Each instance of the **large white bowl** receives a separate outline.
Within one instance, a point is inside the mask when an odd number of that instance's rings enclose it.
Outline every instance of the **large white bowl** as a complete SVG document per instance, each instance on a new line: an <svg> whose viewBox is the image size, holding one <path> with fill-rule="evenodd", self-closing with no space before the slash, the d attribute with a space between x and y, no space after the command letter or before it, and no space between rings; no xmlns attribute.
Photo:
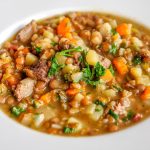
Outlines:
<svg viewBox="0 0 150 150"><path fill-rule="evenodd" d="M13 121L0 111L0 150L51 150L101 150L143 150L150 150L150 118L140 123L135 126L129 128L115 133L92 137L80 137L76 138L70 137L64 137L49 135L37 132L33 130L27 128ZM0 16L1 20L0 27L0 43L7 39L11 35L20 28L33 19L39 19L45 17L50 16L68 11L79 10L100 11L107 12L128 17L134 20L136 20L149 27L150 25L150 10L149 8L150 4L150 0L85 0L36 0L0 0Z"/></svg>

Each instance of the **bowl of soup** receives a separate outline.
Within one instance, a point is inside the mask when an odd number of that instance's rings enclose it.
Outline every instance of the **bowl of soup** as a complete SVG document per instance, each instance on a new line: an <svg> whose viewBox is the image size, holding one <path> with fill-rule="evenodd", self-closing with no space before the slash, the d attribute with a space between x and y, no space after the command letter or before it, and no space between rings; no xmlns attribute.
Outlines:
<svg viewBox="0 0 150 150"><path fill-rule="evenodd" d="M55 141L52 145L61 139L62 146L67 146L67 140L76 141L77 143L81 141L91 141L96 142L95 148L98 148L98 139L105 145L106 141L114 137L114 140L130 138L127 134L133 133L132 136L136 137L135 133L142 132L149 123L150 109L150 34L149 25L146 21L140 22L133 19L137 14L130 16L128 11L123 12L119 9L116 11L123 13L120 15L114 11L114 5L109 9L106 3L102 3L105 7L102 9L96 6L101 2L97 1L95 3L91 2L82 2L88 4L89 8L80 7L74 2L77 6L73 8L66 9L64 4L64 10L55 9L28 18L13 25L2 33L0 38L1 42L0 53L0 107L5 121L9 120L7 125L12 124L11 130L19 130L18 137L21 136L21 141L25 140L24 134L44 140ZM89 146L83 145L81 147L91 148L93 144L89 144ZM34 147L35 139L29 138ZM89 4L94 5L92 9ZM79 146L74 143L76 148Z"/></svg>

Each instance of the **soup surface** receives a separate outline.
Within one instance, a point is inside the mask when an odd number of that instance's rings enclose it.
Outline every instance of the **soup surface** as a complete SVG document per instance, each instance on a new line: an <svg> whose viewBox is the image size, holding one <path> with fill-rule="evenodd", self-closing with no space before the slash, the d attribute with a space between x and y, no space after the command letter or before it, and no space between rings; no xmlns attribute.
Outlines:
<svg viewBox="0 0 150 150"><path fill-rule="evenodd" d="M120 130L136 123L150 115L150 33L148 29L129 20L123 18L110 15L90 12L73 12L53 17L38 21L32 21L22 29L14 36L2 44L0 50L0 106L9 116L22 124L36 130L51 134L74 136L93 135L102 134Z"/></svg>

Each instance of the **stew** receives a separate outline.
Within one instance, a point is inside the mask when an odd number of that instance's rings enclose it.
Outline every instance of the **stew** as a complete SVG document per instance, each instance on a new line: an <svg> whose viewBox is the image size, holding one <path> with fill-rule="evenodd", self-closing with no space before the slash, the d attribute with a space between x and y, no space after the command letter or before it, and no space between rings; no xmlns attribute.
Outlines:
<svg viewBox="0 0 150 150"><path fill-rule="evenodd" d="M7 113L12 118L24 125L39 131L51 134L74 136L78 136L103 134L120 130L136 123L144 119L150 115L150 33L148 29L130 20L115 16L91 12L71 12L69 13L52 17L38 21L32 21L24 27L15 35L2 44L0 48L0 105L3 111Z"/></svg>

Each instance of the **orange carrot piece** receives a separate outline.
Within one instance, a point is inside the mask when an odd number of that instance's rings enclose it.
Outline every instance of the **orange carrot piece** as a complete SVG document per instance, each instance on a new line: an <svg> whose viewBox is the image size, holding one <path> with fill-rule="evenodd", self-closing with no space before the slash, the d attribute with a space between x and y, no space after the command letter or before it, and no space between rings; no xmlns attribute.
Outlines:
<svg viewBox="0 0 150 150"><path fill-rule="evenodd" d="M77 89L68 89L66 92L66 94L72 96L78 93L80 91Z"/></svg>
<svg viewBox="0 0 150 150"><path fill-rule="evenodd" d="M102 47L105 52L109 51L110 47L110 44L107 42L103 42L102 45Z"/></svg>
<svg viewBox="0 0 150 150"><path fill-rule="evenodd" d="M23 65L25 61L25 59L22 55L21 57L16 58L16 63L20 65Z"/></svg>
<svg viewBox="0 0 150 150"><path fill-rule="evenodd" d="M143 100L147 100L150 99L150 86L148 86L148 88L147 86L141 95L141 99Z"/></svg>
<svg viewBox="0 0 150 150"><path fill-rule="evenodd" d="M111 81L113 78L113 76L109 69L106 69L105 73L102 77L101 75L101 79L102 79L107 82Z"/></svg>
<svg viewBox="0 0 150 150"><path fill-rule="evenodd" d="M48 104L50 102L51 98L51 94L52 93L48 92L47 93L41 96L40 99L41 100L46 104Z"/></svg>
<svg viewBox="0 0 150 150"><path fill-rule="evenodd" d="M126 64L124 62L122 58L123 57L117 57L119 58L114 58L113 63L117 70L119 74L123 76L123 75L127 74L128 70L128 68Z"/></svg>
<svg viewBox="0 0 150 150"><path fill-rule="evenodd" d="M6 79L8 84L11 86L13 85L17 85L19 81L17 77L14 75L12 75Z"/></svg>
<svg viewBox="0 0 150 150"><path fill-rule="evenodd" d="M123 23L119 25L118 26L116 30L121 36L123 36L131 34L131 26L129 24Z"/></svg>
<svg viewBox="0 0 150 150"><path fill-rule="evenodd" d="M27 54L29 51L29 49L27 48L25 48L22 50L23 54Z"/></svg>
<svg viewBox="0 0 150 150"><path fill-rule="evenodd" d="M57 28L57 33L60 35L65 36L66 34L71 32L71 24L70 19L66 17L66 18L63 19L59 24Z"/></svg>

